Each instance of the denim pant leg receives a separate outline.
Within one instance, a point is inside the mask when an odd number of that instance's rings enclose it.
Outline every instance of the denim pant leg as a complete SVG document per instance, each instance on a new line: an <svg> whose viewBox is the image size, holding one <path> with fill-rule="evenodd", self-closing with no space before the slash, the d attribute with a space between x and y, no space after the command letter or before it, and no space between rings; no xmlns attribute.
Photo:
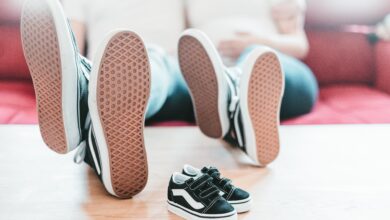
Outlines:
<svg viewBox="0 0 390 220"><path fill-rule="evenodd" d="M148 52L151 71L151 88L149 100L146 115L146 119L148 119L155 115L163 106L168 96L173 85L173 81L170 76L168 69L165 63L165 57L157 49L153 48L148 48Z"/></svg>
<svg viewBox="0 0 390 220"><path fill-rule="evenodd" d="M279 54L279 58L285 75L285 90L282 102L281 113L281 118L283 119L297 116L305 114L310 112L315 104L318 97L318 85L316 79L313 74L309 67L299 60L293 57L283 54Z"/></svg>
<svg viewBox="0 0 390 220"><path fill-rule="evenodd" d="M191 99L187 86L181 73L177 59L175 59L164 52L161 48L155 47L148 47L148 51L151 68L151 91L146 115L146 119L155 118L158 120L171 120L175 119L179 120L182 119L193 118Z"/></svg>
<svg viewBox="0 0 390 220"><path fill-rule="evenodd" d="M318 95L318 85L316 80L311 70L304 63L299 60L295 58L278 52L278 56L285 76L285 89L281 107L281 118L283 119L297 116L305 114L311 111L317 99ZM249 54L254 49L259 46L251 46L246 49L241 55L237 62L237 66L241 66L246 58Z"/></svg>

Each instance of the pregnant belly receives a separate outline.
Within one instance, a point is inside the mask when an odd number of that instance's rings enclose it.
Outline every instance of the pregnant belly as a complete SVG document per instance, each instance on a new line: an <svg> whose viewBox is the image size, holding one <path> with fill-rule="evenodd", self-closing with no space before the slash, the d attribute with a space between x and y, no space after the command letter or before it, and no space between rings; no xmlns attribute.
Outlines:
<svg viewBox="0 0 390 220"><path fill-rule="evenodd" d="M225 19L220 19L208 22L198 27L196 27L203 31L209 36L213 43L217 45L220 41L235 38L237 37L237 32L245 32L253 34L262 36L277 33L276 27L271 19L260 19L238 18L223 18Z"/></svg>

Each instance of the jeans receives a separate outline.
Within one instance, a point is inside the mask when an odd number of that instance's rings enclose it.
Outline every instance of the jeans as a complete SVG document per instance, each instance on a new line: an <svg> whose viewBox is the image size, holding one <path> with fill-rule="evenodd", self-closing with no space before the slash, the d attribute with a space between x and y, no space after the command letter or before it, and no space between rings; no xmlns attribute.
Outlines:
<svg viewBox="0 0 390 220"><path fill-rule="evenodd" d="M187 85L181 73L177 59L165 53L163 49L153 46L149 46L147 47L151 69L151 90L146 115L146 119L161 120L180 120L193 121L193 111L191 99Z"/></svg>
<svg viewBox="0 0 390 220"><path fill-rule="evenodd" d="M315 77L310 69L304 63L297 59L279 52L277 54L284 72L285 80L285 88L284 95L282 100L280 116L283 119L289 118L305 114L310 112L316 102L318 95L318 85ZM257 46L250 46L241 54L238 60L236 65L238 66L242 65L249 53L253 51Z"/></svg>
<svg viewBox="0 0 390 220"><path fill-rule="evenodd" d="M147 120L151 118L158 120L194 120L191 98L185 81L181 74L177 59L167 55L163 50L157 47L148 47L148 51L151 68L151 94L149 100L146 116ZM283 119L301 115L310 112L316 101L318 94L318 86L315 78L311 70L303 63L297 59L281 53L277 53L285 76L285 89L281 109L281 118ZM243 61L256 46L250 46L241 55L237 62L238 67L243 64Z"/></svg>

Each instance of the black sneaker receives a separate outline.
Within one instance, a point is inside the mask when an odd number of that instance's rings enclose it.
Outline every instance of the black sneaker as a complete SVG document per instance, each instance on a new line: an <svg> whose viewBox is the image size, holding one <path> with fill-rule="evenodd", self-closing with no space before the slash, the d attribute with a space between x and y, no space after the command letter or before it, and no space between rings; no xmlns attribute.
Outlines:
<svg viewBox="0 0 390 220"><path fill-rule="evenodd" d="M75 161L80 162L83 158L94 169L102 181L107 191L112 195L122 198L129 198L141 192L147 183L148 175L148 166L143 134L146 109L150 91L150 67L146 49L140 37L132 32L119 30L111 33L104 41L96 54L89 82L89 97L88 101L92 126L88 138L88 145L83 148L76 154Z"/></svg>
<svg viewBox="0 0 390 220"><path fill-rule="evenodd" d="M215 138L222 138L245 152L257 166L265 166L274 160L279 152L279 115L284 83L284 76L277 55L272 49L265 47L257 48L249 54L242 66L229 68L224 65L215 47L209 38L201 31L194 29L184 31L179 41L178 53L181 71L189 87L194 105L194 110L198 126L205 135Z"/></svg>
<svg viewBox="0 0 390 220"><path fill-rule="evenodd" d="M87 96L88 86L88 79L91 68L89 61L79 54L77 45L71 29L58 0L27 0L24 5L21 18L21 31L23 50L33 81L37 102L39 125L42 137L44 141L53 151L63 154L67 153L78 147L83 142L88 125L87 115L88 113Z"/></svg>
<svg viewBox="0 0 390 220"><path fill-rule="evenodd" d="M237 213L241 213L246 212L250 210L252 204L252 200L249 193L233 185L231 180L226 178L221 177L220 173L217 168L213 167L205 167L201 169L196 168L189 165L184 165L182 173L185 175L192 177L198 177L202 175L207 174L213 178L213 183L217 186L220 191L220 195L224 198L236 209Z"/></svg>
<svg viewBox="0 0 390 220"><path fill-rule="evenodd" d="M225 135L224 140L238 147L242 150L253 160L256 165L264 166L275 160L279 153L280 146L279 135L279 119L281 102L284 90L284 76L277 54L271 49L267 47L258 47L249 54L240 68L229 68L225 70L229 87L229 94L230 106L229 110L230 126L229 132Z"/></svg>
<svg viewBox="0 0 390 220"><path fill-rule="evenodd" d="M214 138L223 138L229 131L229 120L227 108L229 108L228 97L228 83L224 71L224 66L216 48L208 37L201 31L194 29L189 29L184 32L180 38L178 46L178 58L182 74L189 88L193 103L196 122L200 129L206 136Z"/></svg>
<svg viewBox="0 0 390 220"><path fill-rule="evenodd" d="M179 173L174 173L171 178L168 188L168 210L186 219L217 219L230 220L237 219L237 212L224 198L220 196L220 191L212 182L213 178L206 174L199 176L193 178Z"/></svg>

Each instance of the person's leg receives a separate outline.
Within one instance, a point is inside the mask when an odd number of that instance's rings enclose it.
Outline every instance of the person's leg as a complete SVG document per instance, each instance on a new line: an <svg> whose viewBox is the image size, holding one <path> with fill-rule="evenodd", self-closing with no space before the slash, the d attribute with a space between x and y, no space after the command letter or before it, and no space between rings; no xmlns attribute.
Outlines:
<svg viewBox="0 0 390 220"><path fill-rule="evenodd" d="M233 67L229 68L224 65L218 52L211 40L202 31L191 29L184 32L179 40L178 51L180 66L192 95L197 123L202 133L212 138L219 138L240 149L251 158L254 164L264 166L276 159L279 151L279 115L284 77L277 55L270 48L260 48L252 51L242 63L243 69Z"/></svg>
<svg viewBox="0 0 390 220"><path fill-rule="evenodd" d="M58 153L65 154L77 148L83 142L85 131L85 123L87 116L87 80L82 73L86 73L84 59L79 56L77 47L72 36L72 31L69 27L60 3L56 1L30 0L24 4L21 20L21 34L24 53L33 81L35 93L37 97L37 106L40 131L43 139L50 149Z"/></svg>
<svg viewBox="0 0 390 220"><path fill-rule="evenodd" d="M297 116L305 114L310 112L316 102L318 95L318 85L316 80L311 70L302 62L297 59L287 55L283 54L279 54L279 59L284 70L285 78L285 90L282 102L281 113L281 118L283 119Z"/></svg>
<svg viewBox="0 0 390 220"><path fill-rule="evenodd" d="M282 119L288 118L305 114L310 112L314 105L317 99L318 93L318 85L316 80L311 70L302 62L297 59L287 55L281 53L277 53L283 69L285 77L285 89L281 107L281 112L280 114ZM258 46L251 46L246 49L241 55L237 62L237 65L240 66L252 50Z"/></svg>
<svg viewBox="0 0 390 220"><path fill-rule="evenodd" d="M181 74L177 60L165 53L161 48L155 47L149 47L148 50L152 76L151 83L151 92L146 117L147 119L164 120L187 120L193 118L193 114L191 100L187 86Z"/></svg>
<svg viewBox="0 0 390 220"><path fill-rule="evenodd" d="M121 198L129 198L140 192L145 187L148 177L148 166L144 138L144 121L151 84L151 76L148 61L148 54L141 38L134 32L123 30L116 30L107 35L97 50L94 59L88 88L89 94L88 104L91 121L91 126L84 149L79 147L78 157L85 158L98 175L106 189L111 195ZM116 59L123 56L125 59Z"/></svg>
<svg viewBox="0 0 390 220"><path fill-rule="evenodd" d="M149 59L151 70L151 90L148 105L146 116L147 119L153 116L161 109L170 93L172 92L173 82L171 75L165 62L165 58L162 52L159 51L159 48L154 48L148 47L148 51Z"/></svg>

